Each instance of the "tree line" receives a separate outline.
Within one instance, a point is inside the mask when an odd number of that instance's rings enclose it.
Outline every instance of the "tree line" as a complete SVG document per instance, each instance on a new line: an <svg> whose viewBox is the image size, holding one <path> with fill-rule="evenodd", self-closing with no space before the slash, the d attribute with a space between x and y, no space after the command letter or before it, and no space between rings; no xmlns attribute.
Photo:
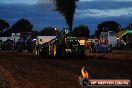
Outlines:
<svg viewBox="0 0 132 88"><path fill-rule="evenodd" d="M33 24L28 20L23 18L19 20L14 24L10 27L9 23L6 21L2 19L0 19L0 36L11 36L11 33L29 32L33 32L34 34L34 36L41 35L51 36L52 34L52 36L60 33L60 30L55 30L55 28L51 27L47 27L43 28L40 32L36 31L33 30ZM114 21L107 21L103 22L99 24L98 23L97 29L93 35L90 35L90 31L87 25L80 25L76 27L72 30L72 35L78 37L99 37L100 33L102 32L113 31L117 33L118 32L127 28L131 29L132 28L132 24L129 24L126 28L122 29L120 24L118 22Z"/></svg>

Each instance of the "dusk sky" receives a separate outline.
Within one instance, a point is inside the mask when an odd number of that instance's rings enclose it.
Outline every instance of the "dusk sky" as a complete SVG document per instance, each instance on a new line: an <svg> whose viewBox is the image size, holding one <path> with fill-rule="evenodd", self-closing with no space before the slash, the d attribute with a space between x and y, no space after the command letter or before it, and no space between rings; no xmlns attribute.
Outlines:
<svg viewBox="0 0 132 88"><path fill-rule="evenodd" d="M28 19L28 20L32 22L34 26L34 30L40 30L45 27L50 26L56 27L59 28L67 27L65 20L62 15L55 11L54 9L55 9L51 2L48 0L0 0L0 17L10 23L10 25L14 24L16 21L22 18ZM90 30L91 30L91 33L94 33L95 29L96 29L97 25L103 21L110 21L114 20L121 24L123 28L124 27L125 27L130 23L132 23L132 0L80 0L77 5L79 6L77 7L74 19L74 27L78 25L83 24L88 25Z"/></svg>

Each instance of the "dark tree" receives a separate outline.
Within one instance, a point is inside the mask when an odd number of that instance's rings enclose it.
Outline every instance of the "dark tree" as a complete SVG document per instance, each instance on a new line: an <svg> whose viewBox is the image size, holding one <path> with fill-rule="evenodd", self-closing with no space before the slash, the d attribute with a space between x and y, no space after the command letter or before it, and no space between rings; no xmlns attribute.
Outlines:
<svg viewBox="0 0 132 88"><path fill-rule="evenodd" d="M99 23L97 27L99 31L99 32L103 32L112 31L116 32L120 31L120 29L121 25L118 23L114 21L104 21L106 22L102 22L100 25Z"/></svg>
<svg viewBox="0 0 132 88"><path fill-rule="evenodd" d="M35 38L39 35L39 32L37 31L32 31L33 35L32 37Z"/></svg>
<svg viewBox="0 0 132 88"><path fill-rule="evenodd" d="M52 27L45 27L44 29L40 31L39 35L44 36L56 36L59 32L59 31Z"/></svg>
<svg viewBox="0 0 132 88"><path fill-rule="evenodd" d="M84 25L78 25L80 26L76 27L75 28L72 33L73 33L74 36L79 37L89 37L90 35L90 31L88 27Z"/></svg>
<svg viewBox="0 0 132 88"><path fill-rule="evenodd" d="M95 35L98 39L100 35L100 34L99 30L95 30Z"/></svg>
<svg viewBox="0 0 132 88"><path fill-rule="evenodd" d="M132 24L130 24L125 28L129 29L132 29Z"/></svg>
<svg viewBox="0 0 132 88"><path fill-rule="evenodd" d="M10 33L14 33L27 32L32 32L32 30L33 26L31 22L25 19L21 19L17 21L10 29L5 32Z"/></svg>
<svg viewBox="0 0 132 88"><path fill-rule="evenodd" d="M92 36L91 34L89 38L95 38L96 37L93 33Z"/></svg>
<svg viewBox="0 0 132 88"><path fill-rule="evenodd" d="M5 30L3 29L9 28L10 24L9 26L9 23L2 19L0 19L0 32L3 32Z"/></svg>

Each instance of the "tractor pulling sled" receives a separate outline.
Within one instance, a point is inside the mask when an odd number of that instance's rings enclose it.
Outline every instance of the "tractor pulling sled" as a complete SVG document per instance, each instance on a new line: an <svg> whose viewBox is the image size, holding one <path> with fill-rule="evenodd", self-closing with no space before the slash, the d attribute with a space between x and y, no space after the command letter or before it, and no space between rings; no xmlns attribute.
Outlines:
<svg viewBox="0 0 132 88"><path fill-rule="evenodd" d="M52 57L59 58L75 58L73 57L78 58L83 58L81 59L85 58L85 46L80 44L78 39L76 38L78 37L72 37L69 32L65 33L64 34L65 30L61 35L55 38L54 38L51 40L42 44L40 44L37 42L37 44L34 51L34 54L37 55ZM37 41L42 40L41 39L37 39L39 40L35 40Z"/></svg>

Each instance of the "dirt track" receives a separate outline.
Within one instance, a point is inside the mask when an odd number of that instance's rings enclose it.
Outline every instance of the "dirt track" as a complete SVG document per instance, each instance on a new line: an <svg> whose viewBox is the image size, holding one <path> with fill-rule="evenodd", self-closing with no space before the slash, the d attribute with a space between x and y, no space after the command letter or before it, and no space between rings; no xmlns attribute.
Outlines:
<svg viewBox="0 0 132 88"><path fill-rule="evenodd" d="M80 75L81 68L84 66L86 66L90 68L90 77L96 79L113 79L111 78L118 79L131 79L132 81L132 65L131 52L127 53L121 53L115 52L111 54L106 54L102 53L96 54L89 54L88 52L86 53L87 55L86 59L80 60L82 59L69 59L65 60L61 59L54 59L50 58L50 59L43 57L36 57L29 53L27 55L26 53L20 54L11 52L7 54L2 52L1 54L0 52L0 77L3 76L5 81L6 81L8 86L2 87L5 88L82 88L79 84L78 80L78 76Z"/></svg>

